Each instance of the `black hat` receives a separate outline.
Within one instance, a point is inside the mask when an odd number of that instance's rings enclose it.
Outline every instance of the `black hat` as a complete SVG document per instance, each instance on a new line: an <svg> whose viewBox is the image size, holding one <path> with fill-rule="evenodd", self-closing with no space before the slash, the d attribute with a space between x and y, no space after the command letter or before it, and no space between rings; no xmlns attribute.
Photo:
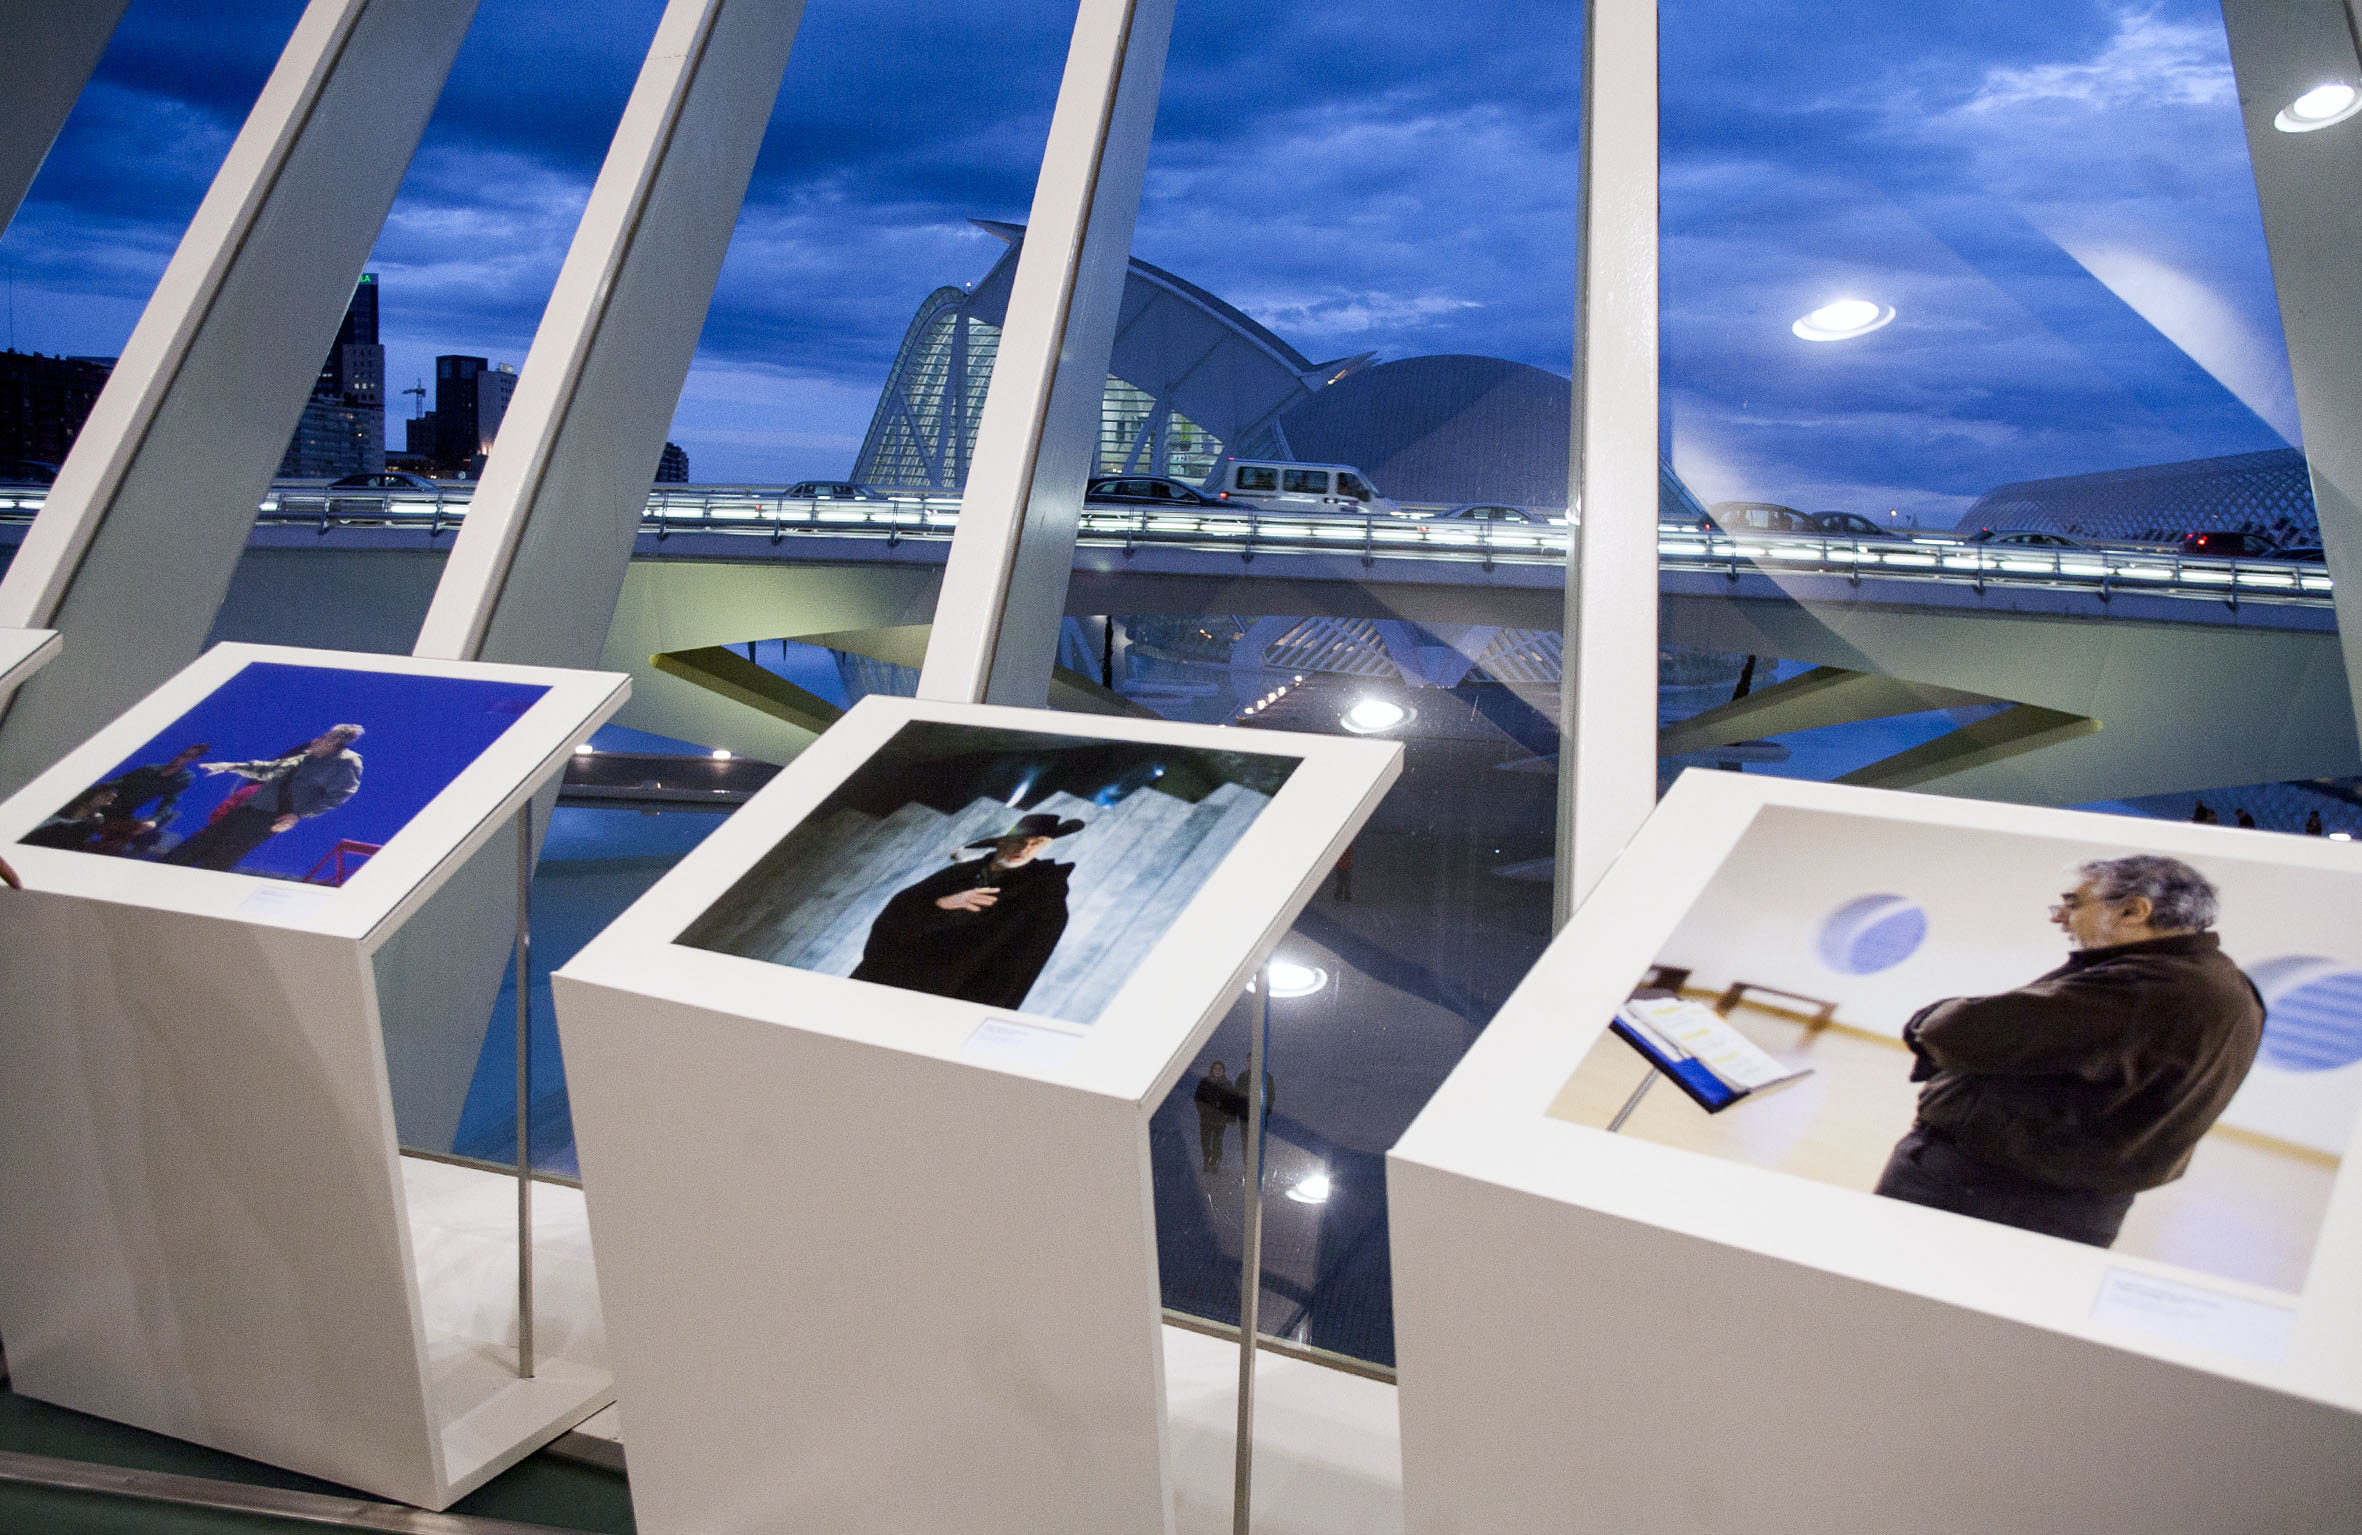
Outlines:
<svg viewBox="0 0 2362 1535"><path fill-rule="evenodd" d="M1062 821L1053 813L1032 813L1024 816L1005 832L976 840L964 845L970 848L991 846L1005 840L1044 837L1054 839L1066 837L1083 829L1086 823L1081 820L1070 818Z"/></svg>

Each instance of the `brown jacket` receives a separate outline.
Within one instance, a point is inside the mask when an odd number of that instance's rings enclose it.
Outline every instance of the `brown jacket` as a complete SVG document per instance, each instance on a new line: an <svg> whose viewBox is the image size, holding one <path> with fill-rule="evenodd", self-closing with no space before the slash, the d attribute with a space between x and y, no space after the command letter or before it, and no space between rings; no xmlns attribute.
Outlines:
<svg viewBox="0 0 2362 1535"><path fill-rule="evenodd" d="M2217 934L2202 932L2076 952L2061 966L2013 992L1941 1001L1915 1015L1903 1033L1918 1059L1912 1080L1927 1080L1916 1121L1970 1156L2043 1183L2106 1193L2134 1193L2172 1181L2184 1172L2194 1147L2239 1089L2260 1046L2266 1010L2252 983L2220 949Z"/></svg>

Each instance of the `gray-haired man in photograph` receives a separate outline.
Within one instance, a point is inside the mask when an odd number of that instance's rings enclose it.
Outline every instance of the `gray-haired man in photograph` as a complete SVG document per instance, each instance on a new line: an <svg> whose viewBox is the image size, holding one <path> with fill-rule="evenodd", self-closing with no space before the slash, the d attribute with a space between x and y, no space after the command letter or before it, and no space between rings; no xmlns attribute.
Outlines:
<svg viewBox="0 0 2362 1535"><path fill-rule="evenodd" d="M1876 1193L2103 1247L2112 1245L2137 1194L2176 1179L2244 1079L2260 1046L2266 1010L2252 983L2219 948L2215 886L2189 864L2162 856L2138 855L2083 862L2049 914L2074 949L2065 964L2010 992L1940 1001L1915 1014L1903 1033L1916 1058L1912 1081L1925 1081L1913 1129L1895 1146Z"/></svg>

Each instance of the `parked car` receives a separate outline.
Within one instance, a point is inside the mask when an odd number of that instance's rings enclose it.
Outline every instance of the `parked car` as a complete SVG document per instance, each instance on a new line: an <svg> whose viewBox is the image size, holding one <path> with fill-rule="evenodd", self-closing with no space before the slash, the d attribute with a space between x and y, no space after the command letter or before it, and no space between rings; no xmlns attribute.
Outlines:
<svg viewBox="0 0 2362 1535"><path fill-rule="evenodd" d="M1833 511L1809 514L1817 530L1825 534L1847 537L1894 537L1893 532L1858 514Z"/></svg>
<svg viewBox="0 0 2362 1535"><path fill-rule="evenodd" d="M1438 515L1439 519L1540 524L1547 524L1560 520L1547 512L1518 505L1495 503L1470 503L1456 506Z"/></svg>
<svg viewBox="0 0 2362 1535"><path fill-rule="evenodd" d="M1756 501L1723 501L1710 504L1699 524L1699 530L1706 532L1792 534L1814 535L1822 532L1813 514L1779 504Z"/></svg>
<svg viewBox="0 0 2362 1535"><path fill-rule="evenodd" d="M2057 549L2085 549L2092 546L2072 537L2043 530L2015 530L1986 528L1970 536L1968 542L2003 547L2023 547Z"/></svg>
<svg viewBox="0 0 2362 1535"><path fill-rule="evenodd" d="M58 465L44 461L28 460L0 461L0 483L45 485L54 483L59 469Z"/></svg>
<svg viewBox="0 0 2362 1535"><path fill-rule="evenodd" d="M332 490L372 490L389 493L438 494L441 488L433 481L411 472L389 471L375 474L354 474L331 481L328 488Z"/></svg>
<svg viewBox="0 0 2362 1535"><path fill-rule="evenodd" d="M1126 508L1152 507L1212 512L1257 513L1265 508L1251 501L1219 499L1185 483L1167 478L1144 475L1095 478L1088 483L1086 500L1090 505Z"/></svg>
<svg viewBox="0 0 2362 1535"><path fill-rule="evenodd" d="M847 482L826 482L809 481L793 484L786 493L786 500L883 500L889 499L868 487Z"/></svg>
<svg viewBox="0 0 2362 1535"><path fill-rule="evenodd" d="M2186 534L2180 542L2181 553L2226 558L2253 558L2276 557L2276 545L2268 535L2242 530L2203 530Z"/></svg>
<svg viewBox="0 0 2362 1535"><path fill-rule="evenodd" d="M1359 515L1405 515L1400 505L1380 494L1356 466L1232 459L1224 461L1204 488L1219 501L1249 500L1274 513L1343 513Z"/></svg>
<svg viewBox="0 0 2362 1535"><path fill-rule="evenodd" d="M2321 564L2325 563L2325 553L2323 547L2318 545L2298 545L2280 548L2271 558L2282 561Z"/></svg>

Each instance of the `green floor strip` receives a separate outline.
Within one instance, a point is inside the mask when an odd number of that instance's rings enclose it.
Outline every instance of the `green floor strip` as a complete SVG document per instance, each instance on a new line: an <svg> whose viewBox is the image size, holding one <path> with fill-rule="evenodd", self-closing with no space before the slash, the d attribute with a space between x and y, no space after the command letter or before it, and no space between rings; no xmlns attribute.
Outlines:
<svg viewBox="0 0 2362 1535"><path fill-rule="evenodd" d="M322 1481L0 1391L0 1451L266 1488L350 1498L367 1496ZM109 1493L62 1490L0 1481L0 1531L32 1535L273 1535L323 1527L273 1516L135 1500ZM627 1482L615 1474L543 1453L533 1457L454 1505L450 1513L601 1535L634 1535Z"/></svg>

